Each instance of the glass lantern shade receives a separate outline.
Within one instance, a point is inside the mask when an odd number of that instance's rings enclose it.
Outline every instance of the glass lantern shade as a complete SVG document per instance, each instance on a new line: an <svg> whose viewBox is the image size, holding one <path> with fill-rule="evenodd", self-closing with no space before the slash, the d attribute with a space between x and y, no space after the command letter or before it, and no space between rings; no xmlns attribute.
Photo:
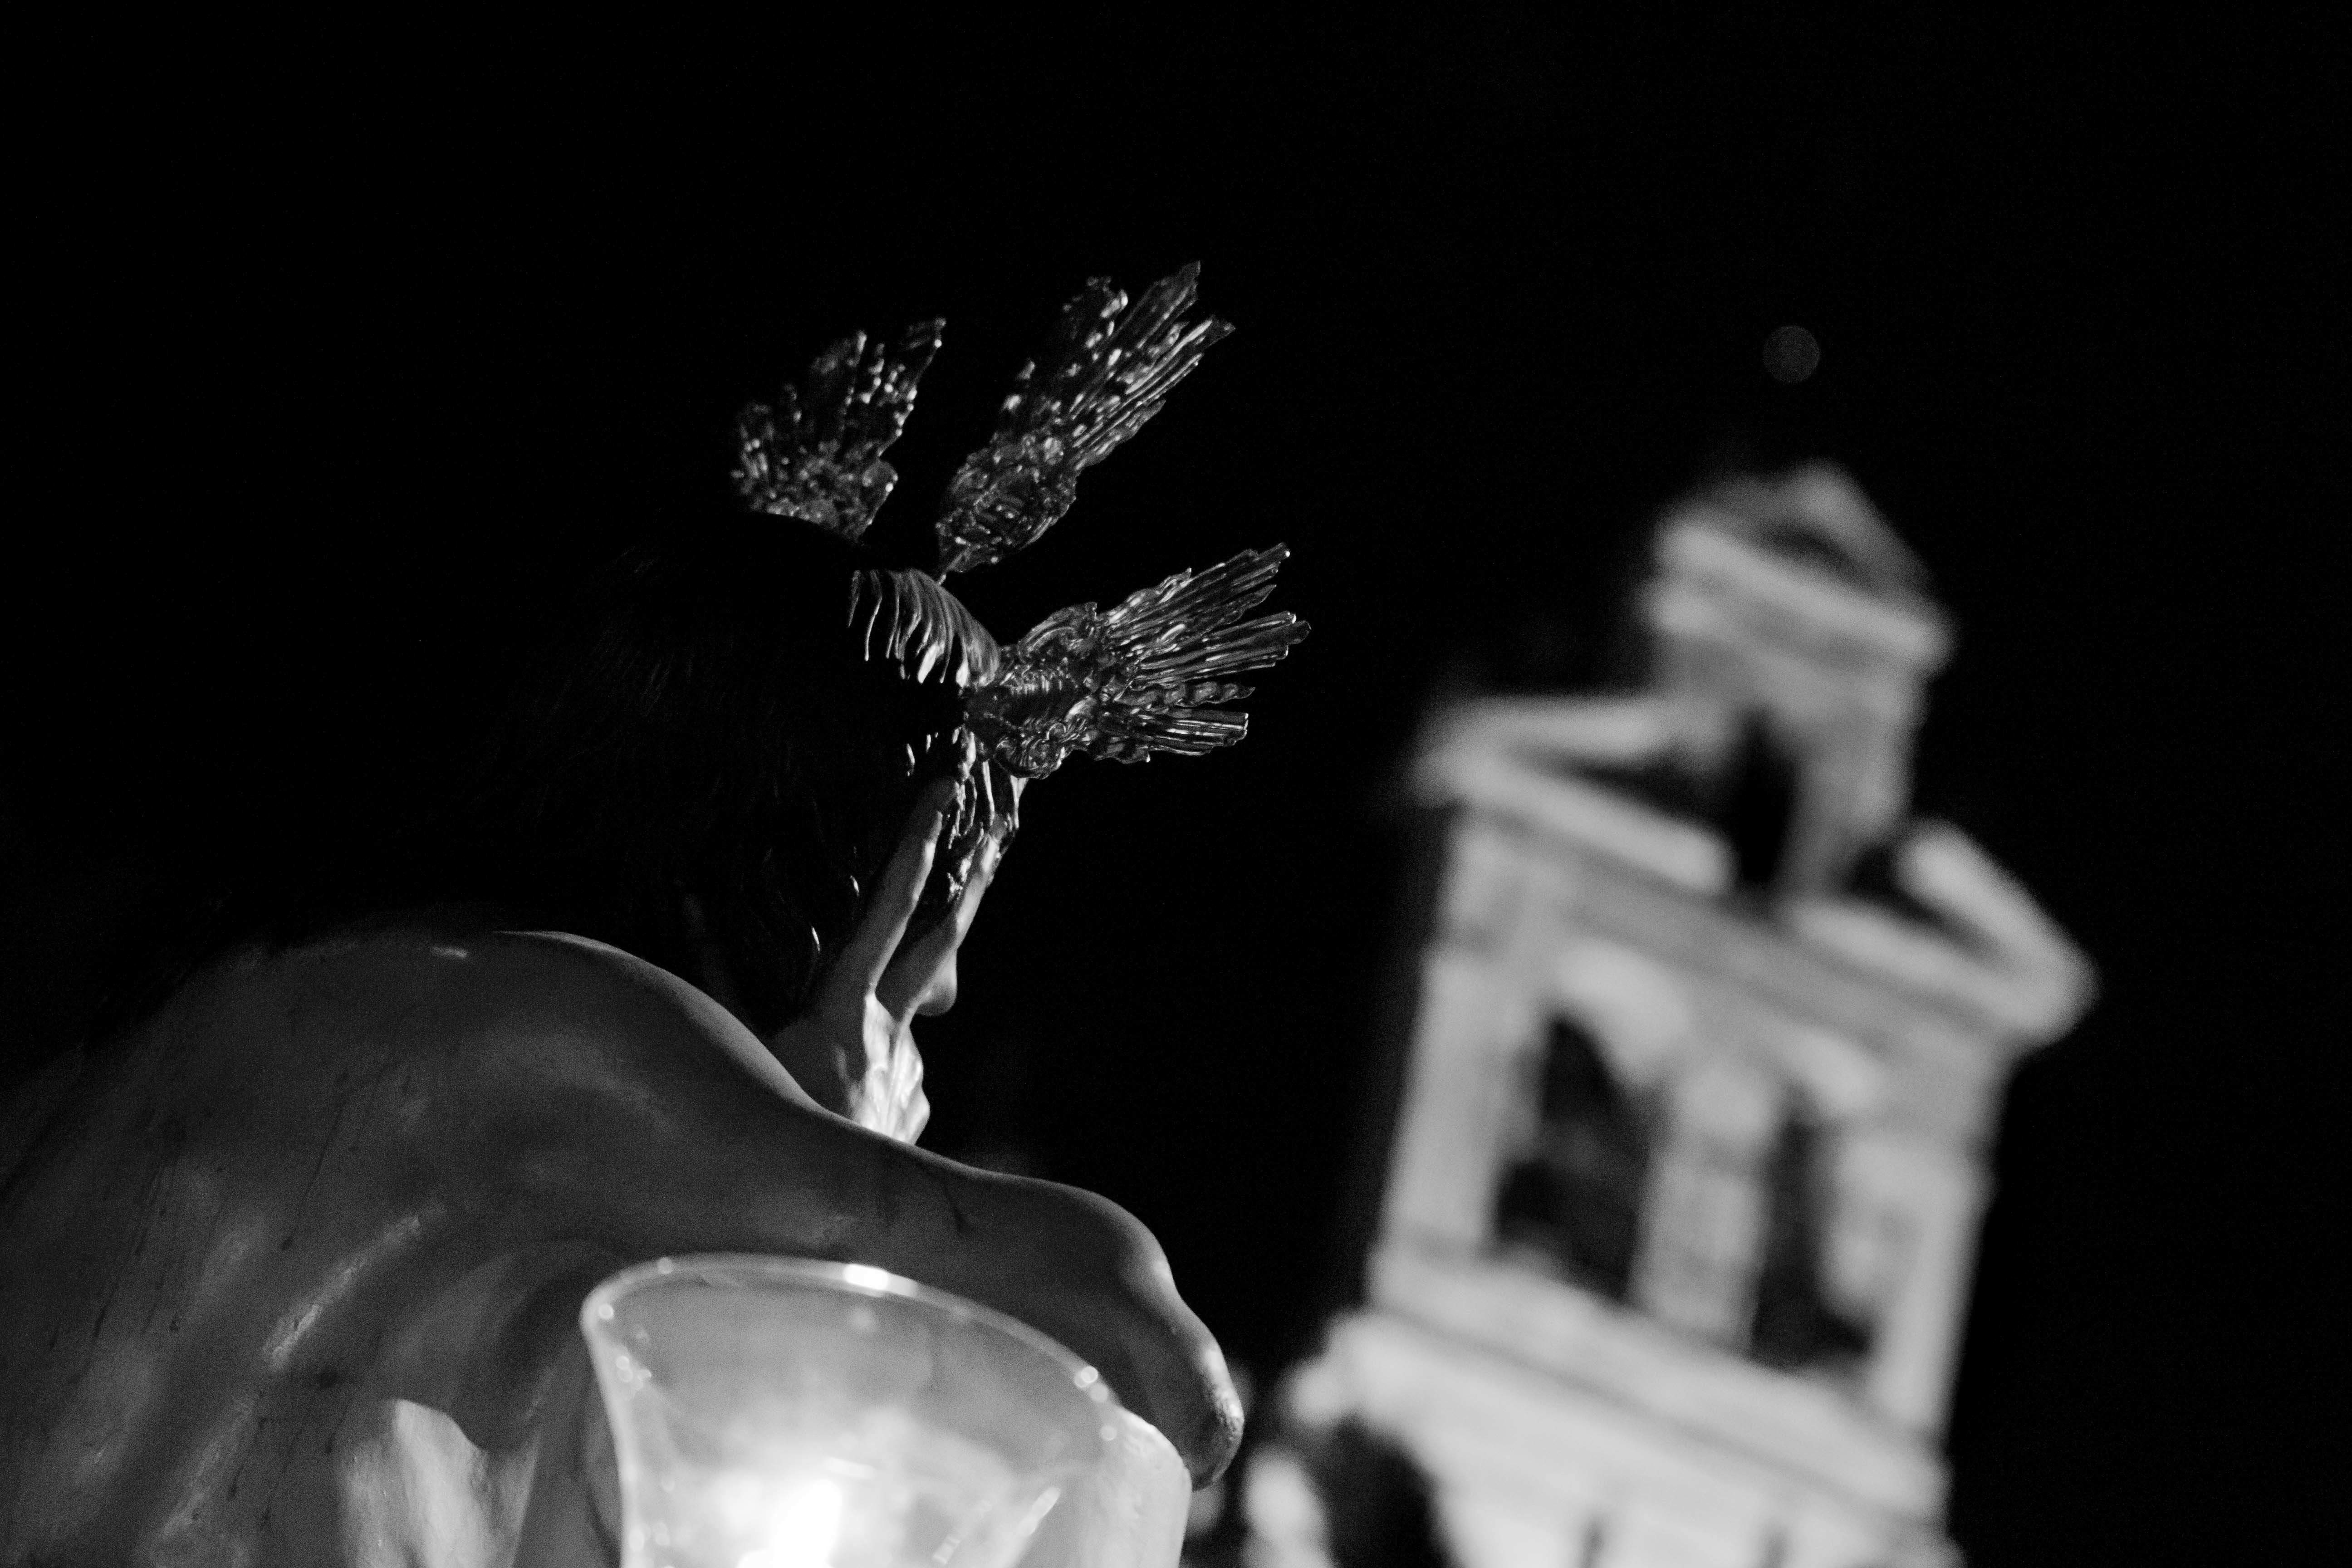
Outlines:
<svg viewBox="0 0 2352 1568"><path fill-rule="evenodd" d="M871 1267L779 1258L709 1255L663 1259L616 1274L588 1296L582 1316L614 1438L623 1510L624 1568L1173 1568L1181 1547L1190 1480L1164 1437L1120 1407L1097 1373L1052 1340L1000 1313Z"/></svg>

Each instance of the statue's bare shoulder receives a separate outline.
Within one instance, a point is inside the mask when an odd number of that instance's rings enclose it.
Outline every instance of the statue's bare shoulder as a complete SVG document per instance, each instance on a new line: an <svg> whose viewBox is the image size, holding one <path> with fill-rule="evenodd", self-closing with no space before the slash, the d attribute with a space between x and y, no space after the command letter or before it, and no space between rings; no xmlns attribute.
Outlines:
<svg viewBox="0 0 2352 1568"><path fill-rule="evenodd" d="M723 1007L685 979L614 947L570 933L509 930L428 915L378 922L274 951L255 946L227 954L191 978L163 1006L85 1070L78 1092L153 1092L167 1079L184 1112L229 1092L242 1119L300 1085L349 1089L404 1068L472 1075L501 1068L569 1078L583 1072L625 1075L633 1066L664 1061L713 1067L722 1061L790 1100L801 1093L760 1042Z"/></svg>

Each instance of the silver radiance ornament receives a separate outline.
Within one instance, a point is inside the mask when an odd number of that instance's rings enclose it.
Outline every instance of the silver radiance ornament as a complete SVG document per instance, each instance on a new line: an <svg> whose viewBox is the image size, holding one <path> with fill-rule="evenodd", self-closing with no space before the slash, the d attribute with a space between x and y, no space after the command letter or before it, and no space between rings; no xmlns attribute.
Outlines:
<svg viewBox="0 0 2352 1568"><path fill-rule="evenodd" d="M968 457L949 483L936 520L938 574L908 568L860 570L849 589L848 625L868 659L893 659L916 681L950 683L961 691L963 725L934 752L966 784L943 838L944 894L960 890L986 837L1007 837L1017 825L1015 781L1045 777L1071 753L1134 763L1160 753L1201 754L1243 739L1248 715L1223 706L1251 693L1228 677L1277 664L1310 628L1288 611L1244 619L1271 595L1286 547L1243 552L1202 573L1181 572L1102 612L1090 602L1055 612L1006 648L990 644L940 579L1003 560L1034 543L1072 507L1078 476L1139 430L1230 325L1212 316L1188 321L1199 276L1196 263L1156 283L1136 301L1098 278L1064 308L1045 353L1021 370L988 444ZM738 491L755 510L802 521L858 543L898 477L883 456L902 432L944 326L937 320L914 324L886 348L857 333L835 343L774 405L754 405L739 420Z"/></svg>
<svg viewBox="0 0 2352 1568"><path fill-rule="evenodd" d="M992 757L1020 776L1034 778L1052 773L1071 752L1129 763L1158 753L1200 754L1234 742L1246 734L1248 716L1210 705L1246 699L1252 689L1217 679L1279 662L1309 628L1286 611L1247 622L1241 619L1271 595L1286 547L1242 553L1199 574L1185 571L1131 595L1107 614L1086 603L1055 612L1003 653L994 676L975 687L966 702L967 721Z"/></svg>
<svg viewBox="0 0 2352 1568"><path fill-rule="evenodd" d="M1231 333L1231 325L1213 317L1192 324L1180 319L1194 300L1199 266L1192 264L1154 285L1130 311L1126 295L1098 278L1065 308L1042 366L1035 361L1020 372L990 444L971 455L950 482L938 522L944 574L993 563L1034 542L1071 508L1077 474L1107 456L1159 412L1168 393L1195 367L1206 348Z"/></svg>
<svg viewBox="0 0 2352 1568"><path fill-rule="evenodd" d="M776 408L752 404L739 418L738 491L758 510L808 521L854 542L859 540L897 482L897 471L880 457L900 436L913 405L919 378L940 346L945 322L935 319L907 329L895 350L869 348L864 332L835 342L813 363L802 388L784 387Z"/></svg>

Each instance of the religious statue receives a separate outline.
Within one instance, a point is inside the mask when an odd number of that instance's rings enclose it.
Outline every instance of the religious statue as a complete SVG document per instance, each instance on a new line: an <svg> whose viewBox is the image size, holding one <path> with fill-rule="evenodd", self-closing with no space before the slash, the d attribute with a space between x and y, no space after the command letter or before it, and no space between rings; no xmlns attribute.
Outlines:
<svg viewBox="0 0 2352 1568"><path fill-rule="evenodd" d="M778 1253L874 1265L1000 1309L1070 1345L1175 1445L1198 1481L1216 1475L1238 1441L1239 1407L1214 1341L1180 1300L1160 1249L1135 1218L1087 1192L964 1167L913 1146L928 1112L911 1022L953 1002L958 951L1015 828L1024 791L1073 753L1129 761L1211 751L1244 735L1233 676L1278 661L1307 631L1290 614L1255 616L1286 554L1279 546L1171 578L1106 610L1080 604L1001 646L942 582L1024 549L1069 510L1078 475L1137 431L1227 327L1192 310L1192 268L1129 300L1103 281L1088 285L946 491L929 568L884 563L860 542L898 477L887 460L941 333L930 321L884 345L851 336L740 427L741 513L684 520L614 563L521 678L488 764L461 805L261 907L231 905L165 967L141 1003L37 1082L0 1173L0 1559L7 1563L567 1564L616 1560L609 1444L574 1322L584 1293L615 1270L664 1254Z"/></svg>

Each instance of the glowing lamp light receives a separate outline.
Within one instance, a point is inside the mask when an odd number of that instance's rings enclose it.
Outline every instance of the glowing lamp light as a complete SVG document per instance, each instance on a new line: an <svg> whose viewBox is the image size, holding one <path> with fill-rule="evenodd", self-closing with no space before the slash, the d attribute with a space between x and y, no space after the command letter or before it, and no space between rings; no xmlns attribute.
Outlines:
<svg viewBox="0 0 2352 1568"><path fill-rule="evenodd" d="M1050 1339L1002 1314L870 1267L746 1255L667 1258L617 1274L589 1295L582 1315L614 1440L622 1503L624 1568L1175 1568L1191 1489L1182 1464L1158 1431L1122 1409L1096 1373Z"/></svg>
<svg viewBox="0 0 2352 1568"><path fill-rule="evenodd" d="M743 1552L735 1568L827 1568L840 1536L845 1497L840 1485L822 1479L770 1491L756 1476L739 1472L728 1478L737 1495L720 1501L720 1507L732 1520L752 1521L751 1527L767 1543Z"/></svg>

